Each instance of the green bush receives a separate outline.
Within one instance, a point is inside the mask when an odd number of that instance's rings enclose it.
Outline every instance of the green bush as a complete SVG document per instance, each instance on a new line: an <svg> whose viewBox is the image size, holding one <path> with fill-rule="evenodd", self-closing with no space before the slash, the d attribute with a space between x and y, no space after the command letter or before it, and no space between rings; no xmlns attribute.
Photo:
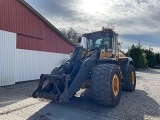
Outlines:
<svg viewBox="0 0 160 120"><path fill-rule="evenodd" d="M136 46L132 45L130 49L128 51L127 55L133 59L135 68L146 68L147 66L146 53L142 50L140 46Z"/></svg>
<svg viewBox="0 0 160 120"><path fill-rule="evenodd" d="M144 50L144 51L146 54L146 58L148 63L148 67L154 67L155 66L157 62L156 59L156 55L154 54L155 53L149 50Z"/></svg>

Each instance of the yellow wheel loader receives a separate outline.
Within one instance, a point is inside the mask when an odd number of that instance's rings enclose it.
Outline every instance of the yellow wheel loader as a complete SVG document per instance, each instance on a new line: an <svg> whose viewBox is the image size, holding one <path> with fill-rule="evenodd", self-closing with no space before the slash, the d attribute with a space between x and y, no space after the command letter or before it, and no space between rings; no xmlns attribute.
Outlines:
<svg viewBox="0 0 160 120"><path fill-rule="evenodd" d="M134 91L136 84L136 78L134 64L132 58L127 57L119 52L118 41L118 35L113 29L109 28L103 28L103 30L90 33L84 34L80 37L79 37L78 41L81 45L76 47L75 51L73 52L72 57L60 66L53 69L50 74L41 74L39 83L38 88L34 91L32 95L34 98L38 97L43 98L50 99L54 100L58 102L68 102L81 87L89 87L89 90L91 90L91 95L94 101L105 106L111 106L113 107L118 105L120 101L121 94L121 90L130 91ZM47 84L43 84L47 81Z"/></svg>

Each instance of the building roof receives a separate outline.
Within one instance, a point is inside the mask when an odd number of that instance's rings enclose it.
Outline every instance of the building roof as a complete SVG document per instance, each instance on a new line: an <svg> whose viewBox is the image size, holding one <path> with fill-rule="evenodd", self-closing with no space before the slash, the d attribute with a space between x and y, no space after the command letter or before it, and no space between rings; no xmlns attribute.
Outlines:
<svg viewBox="0 0 160 120"><path fill-rule="evenodd" d="M38 12L25 1L23 0L18 0L22 3L28 8L35 14L43 21L48 25L56 32L61 36L68 42L75 46L77 45L74 43L69 39L61 32L53 25L45 18Z"/></svg>

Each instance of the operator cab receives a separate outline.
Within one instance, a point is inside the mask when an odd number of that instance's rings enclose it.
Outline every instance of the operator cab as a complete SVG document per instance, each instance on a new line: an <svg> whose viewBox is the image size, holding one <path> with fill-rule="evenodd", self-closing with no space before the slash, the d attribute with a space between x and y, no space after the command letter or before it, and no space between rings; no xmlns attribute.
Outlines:
<svg viewBox="0 0 160 120"><path fill-rule="evenodd" d="M83 34L82 38L83 46L85 45L84 42L86 42L86 47L87 51L91 51L93 50L100 49L104 51L104 53L111 52L113 56L114 55L117 53L117 38L118 34L113 31L113 29L107 28L108 29L104 28L103 27L102 31L95 32L91 33ZM85 39L87 40L84 40Z"/></svg>

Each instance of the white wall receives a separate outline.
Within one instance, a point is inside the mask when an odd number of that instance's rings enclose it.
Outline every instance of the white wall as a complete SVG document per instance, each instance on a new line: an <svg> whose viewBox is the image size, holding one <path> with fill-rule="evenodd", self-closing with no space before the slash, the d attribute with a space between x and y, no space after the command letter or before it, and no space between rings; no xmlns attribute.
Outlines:
<svg viewBox="0 0 160 120"><path fill-rule="evenodd" d="M42 73L46 74L50 73L52 69L56 66L62 65L61 64L61 63L69 58L69 55L65 54L56 53L44 52L28 50L17 49L16 52L15 72L15 80L18 81L22 81L38 79Z"/></svg>
<svg viewBox="0 0 160 120"><path fill-rule="evenodd" d="M16 40L16 34L14 33L4 31L0 30L0 86L14 84L15 82L14 76L15 68L15 56Z"/></svg>
<svg viewBox="0 0 160 120"><path fill-rule="evenodd" d="M51 72L52 69L56 66L58 66L63 62L69 58L69 55L67 54L56 53L37 51L32 50L16 49L16 33L13 33L0 30L0 86L15 84L15 82L25 81L30 80L39 79L39 78L42 73L46 74Z"/></svg>

